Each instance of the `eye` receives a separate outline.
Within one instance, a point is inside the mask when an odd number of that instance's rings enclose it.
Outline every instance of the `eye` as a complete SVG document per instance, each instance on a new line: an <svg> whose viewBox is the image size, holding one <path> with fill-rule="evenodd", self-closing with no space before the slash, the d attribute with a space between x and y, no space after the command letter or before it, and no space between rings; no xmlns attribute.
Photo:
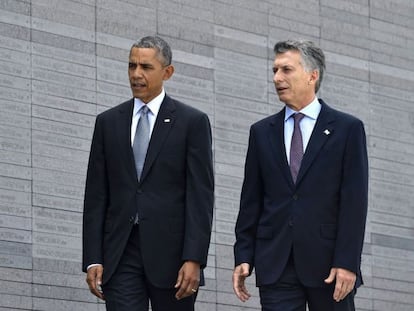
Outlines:
<svg viewBox="0 0 414 311"><path fill-rule="evenodd" d="M143 64L142 67L144 70L147 70L151 68L151 66L146 64Z"/></svg>
<svg viewBox="0 0 414 311"><path fill-rule="evenodd" d="M137 64L130 62L128 64L128 68L131 69L135 69L137 66Z"/></svg>

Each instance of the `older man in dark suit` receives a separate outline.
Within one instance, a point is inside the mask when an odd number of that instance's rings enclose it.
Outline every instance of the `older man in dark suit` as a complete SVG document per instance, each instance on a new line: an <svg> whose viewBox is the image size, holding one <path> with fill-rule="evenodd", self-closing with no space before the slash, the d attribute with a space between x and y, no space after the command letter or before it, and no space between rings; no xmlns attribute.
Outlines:
<svg viewBox="0 0 414 311"><path fill-rule="evenodd" d="M83 269L87 274L87 282L92 293L104 300L108 311L147 311L151 301L152 311L194 311L194 298L202 279L202 269L206 266L211 230L213 206L213 194L212 141L210 125L207 115L166 95L162 83L173 75L174 68L171 64L171 49L165 41L158 37L145 37L133 45L130 51L128 72L133 98L97 116L90 154L85 191L83 233Z"/></svg>
<svg viewBox="0 0 414 311"><path fill-rule="evenodd" d="M305 311L307 305L310 311L345 311L354 310L354 296L356 289L362 282L360 267L367 210L368 184L368 169L365 132L362 122L355 117L333 109L316 96L324 73L325 59L322 50L309 41L290 41L278 42L274 47L273 80L278 96L286 105L280 112L256 123L251 127L239 213L236 226L235 261L236 266L233 275L234 292L242 301L246 301L250 295L245 285L245 279L254 267L263 311Z"/></svg>

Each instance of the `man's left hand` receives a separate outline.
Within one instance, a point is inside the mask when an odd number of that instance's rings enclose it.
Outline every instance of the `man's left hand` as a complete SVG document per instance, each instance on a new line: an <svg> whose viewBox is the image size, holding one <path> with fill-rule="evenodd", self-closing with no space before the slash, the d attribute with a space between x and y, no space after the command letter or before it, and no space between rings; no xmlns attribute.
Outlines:
<svg viewBox="0 0 414 311"><path fill-rule="evenodd" d="M186 261L182 266L178 273L178 278L175 286L178 290L175 296L177 300L190 296L196 293L198 289L200 280L200 265L198 262L190 261Z"/></svg>
<svg viewBox="0 0 414 311"><path fill-rule="evenodd" d="M333 298L337 303L342 300L354 289L356 278L356 274L348 270L340 268L331 268L329 278L325 279L325 283L330 284L336 279L335 288Z"/></svg>

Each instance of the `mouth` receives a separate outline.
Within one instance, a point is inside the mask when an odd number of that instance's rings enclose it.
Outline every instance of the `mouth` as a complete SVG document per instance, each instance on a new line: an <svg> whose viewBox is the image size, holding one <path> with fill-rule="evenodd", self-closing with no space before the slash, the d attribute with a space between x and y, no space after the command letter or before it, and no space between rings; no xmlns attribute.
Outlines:
<svg viewBox="0 0 414 311"><path fill-rule="evenodd" d="M131 82L130 84L132 89L141 89L146 87L145 83L135 82Z"/></svg>
<svg viewBox="0 0 414 311"><path fill-rule="evenodd" d="M288 89L287 87L276 87L276 91L279 93L284 91Z"/></svg>

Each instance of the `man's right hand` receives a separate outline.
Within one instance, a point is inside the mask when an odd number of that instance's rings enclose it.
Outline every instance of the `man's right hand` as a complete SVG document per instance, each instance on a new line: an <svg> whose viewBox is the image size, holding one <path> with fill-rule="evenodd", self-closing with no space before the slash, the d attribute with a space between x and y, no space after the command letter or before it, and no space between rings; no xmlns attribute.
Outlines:
<svg viewBox="0 0 414 311"><path fill-rule="evenodd" d="M233 274L233 288L235 293L239 299L243 302L247 301L250 297L251 296L247 289L245 285L245 279L249 276L249 272L250 266L248 263L243 263L235 267Z"/></svg>
<svg viewBox="0 0 414 311"><path fill-rule="evenodd" d="M104 300L103 292L102 291L101 287L102 283L103 267L102 265L95 265L90 267L87 271L86 281L88 285L91 292L92 293L99 298L103 300Z"/></svg>

